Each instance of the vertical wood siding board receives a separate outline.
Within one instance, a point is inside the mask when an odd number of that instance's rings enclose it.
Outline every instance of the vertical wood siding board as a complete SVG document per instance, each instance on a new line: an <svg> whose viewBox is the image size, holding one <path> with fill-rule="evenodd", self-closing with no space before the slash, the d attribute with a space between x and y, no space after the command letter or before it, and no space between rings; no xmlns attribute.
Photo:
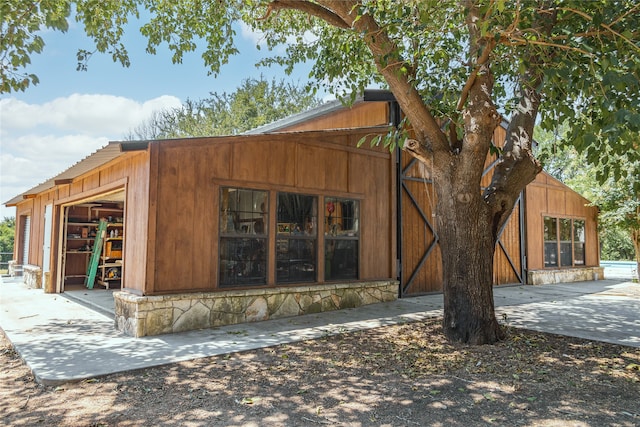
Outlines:
<svg viewBox="0 0 640 427"><path fill-rule="evenodd" d="M159 145L156 141L149 144L149 159L148 174L149 178L148 205L147 242L147 255L146 270L143 294L153 294L157 291L155 283L156 277L157 235L159 184L159 172L160 160Z"/></svg>
<svg viewBox="0 0 640 427"><path fill-rule="evenodd" d="M195 155L194 159L196 174L196 182L197 194L194 194L195 198L195 215L200 221L194 221L193 237L194 235L194 252L196 264L194 270L194 275L198 278L197 282L201 284L202 288L211 288L212 284L210 280L211 274L211 267L212 262L210 241L213 234L213 229L212 224L215 216L212 211L213 197L211 185L212 180L208 170L207 165L213 161L209 147L203 147L201 155Z"/></svg>
<svg viewBox="0 0 640 427"><path fill-rule="evenodd" d="M158 292L165 291L168 287L169 277L166 270L171 267L169 265L171 259L177 255L176 248L176 243L173 237L175 230L170 229L172 221L178 220L178 218L173 218L174 212L174 206L180 203L176 196L176 189L177 171L171 161L171 156L167 153L170 148L160 145L158 157L158 170L157 179L158 187L156 213L157 217L156 222L155 251L155 270L154 291ZM181 266L176 266L176 268L181 268Z"/></svg>
<svg viewBox="0 0 640 427"><path fill-rule="evenodd" d="M123 271L123 285L127 288L135 289L143 293L151 293L152 289L148 282L148 264L155 265L153 259L149 257L149 251L155 253L154 240L149 239L155 226L155 211L150 209L151 199L156 197L156 186L151 184L150 179L152 158L157 156L156 148L151 148L155 154L144 152L130 158L122 168L120 173L127 177L125 211L125 265Z"/></svg>

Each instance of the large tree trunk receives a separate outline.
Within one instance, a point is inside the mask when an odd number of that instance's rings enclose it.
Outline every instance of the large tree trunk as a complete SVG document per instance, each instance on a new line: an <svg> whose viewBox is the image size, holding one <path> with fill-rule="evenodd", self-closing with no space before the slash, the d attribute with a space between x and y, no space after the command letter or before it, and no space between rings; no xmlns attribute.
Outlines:
<svg viewBox="0 0 640 427"><path fill-rule="evenodd" d="M487 223L486 215L467 203L454 202L439 211L453 209L453 212L444 212L438 216L438 233L442 255L444 306L443 330L447 338L453 341L475 344L493 343L503 338L504 334L495 317L493 294L493 267L495 240Z"/></svg>
<svg viewBox="0 0 640 427"><path fill-rule="evenodd" d="M502 338L502 332L495 317L493 297L493 258L498 229L507 219L521 190L533 179L540 169L531 152L532 135L540 98L535 90L542 81L542 76L528 76L521 81L522 91L520 103L507 130L507 138L490 186L483 191L480 187L485 161L491 145L493 133L502 120L492 101L493 79L490 66L491 53L497 41L494 34L486 34L478 27L482 14L473 1L464 2L468 13L467 24L470 32L469 51L470 74L461 94L457 109L450 126L454 131L460 116L464 122L464 140L458 140L457 131L447 134L440 128L443 118L436 119L414 83L410 70L412 66L402 55L402 51L371 15L353 13L360 4L354 0L319 0L313 1L275 0L270 3L268 13L282 9L295 9L319 18L336 27L355 31L369 48L378 70L409 120L414 138L405 140L404 149L431 168L438 201L436 208L438 232L443 260L444 288L444 332L450 340L479 344L493 343Z"/></svg>

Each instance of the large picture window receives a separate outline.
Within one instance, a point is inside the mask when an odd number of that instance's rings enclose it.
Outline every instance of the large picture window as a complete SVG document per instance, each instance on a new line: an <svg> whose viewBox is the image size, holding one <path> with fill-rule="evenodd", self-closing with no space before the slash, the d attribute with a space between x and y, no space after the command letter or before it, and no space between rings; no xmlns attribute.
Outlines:
<svg viewBox="0 0 640 427"><path fill-rule="evenodd" d="M312 282L317 280L317 198L312 196L288 193L278 193L277 202L276 277L276 283Z"/></svg>
<svg viewBox="0 0 640 427"><path fill-rule="evenodd" d="M548 217L544 217L544 262L545 268L549 268L579 266L585 265L585 221L577 219Z"/></svg>
<svg viewBox="0 0 640 427"><path fill-rule="evenodd" d="M359 241L359 202L355 200L334 198L326 198L324 204L325 266L325 280L329 281L333 280L358 279Z"/></svg>
<svg viewBox="0 0 640 427"><path fill-rule="evenodd" d="M221 287L241 286L266 284L267 272L268 202L268 193L265 191L234 188L221 188L220 241L219 250L220 254L219 283Z"/></svg>

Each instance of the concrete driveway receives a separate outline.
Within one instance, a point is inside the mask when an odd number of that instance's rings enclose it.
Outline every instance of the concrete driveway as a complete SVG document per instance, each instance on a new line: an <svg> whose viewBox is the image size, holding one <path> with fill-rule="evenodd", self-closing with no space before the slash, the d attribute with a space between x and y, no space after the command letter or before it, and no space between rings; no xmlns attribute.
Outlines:
<svg viewBox="0 0 640 427"><path fill-rule="evenodd" d="M429 295L338 311L154 337L132 338L115 331L113 318L107 307L98 311L68 299L64 294L44 294L41 289L29 289L17 279L0 281L0 325L39 382L50 385L210 356L249 350L347 332L442 316L442 294ZM640 347L640 285L621 279L553 285L497 287L494 293L498 318L504 323L529 329L636 347ZM95 304L108 305L102 293ZM79 293L91 298L97 295L87 291Z"/></svg>

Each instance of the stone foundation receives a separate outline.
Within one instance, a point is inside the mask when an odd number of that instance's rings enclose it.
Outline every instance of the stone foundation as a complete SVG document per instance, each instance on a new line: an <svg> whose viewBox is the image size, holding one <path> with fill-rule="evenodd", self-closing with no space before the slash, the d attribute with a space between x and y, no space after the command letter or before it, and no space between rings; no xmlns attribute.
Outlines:
<svg viewBox="0 0 640 427"><path fill-rule="evenodd" d="M583 268L562 269L554 270L532 270L528 271L528 284L532 285L536 285L560 283L585 281L600 280L604 279L604 267L585 267Z"/></svg>
<svg viewBox="0 0 640 427"><path fill-rule="evenodd" d="M158 296L139 296L124 292L115 292L115 325L118 330L135 337L151 336L235 324L259 321L357 307L365 305L396 300L398 293L398 281L381 281L375 282L304 286L201 293L192 293Z"/></svg>
<svg viewBox="0 0 640 427"><path fill-rule="evenodd" d="M42 288L42 270L40 267L32 265L23 265L23 280L26 285L30 288Z"/></svg>
<svg viewBox="0 0 640 427"><path fill-rule="evenodd" d="M23 272L23 266L16 263L18 262L14 260L10 260L12 261L8 261L8 273L10 277L22 276Z"/></svg>

